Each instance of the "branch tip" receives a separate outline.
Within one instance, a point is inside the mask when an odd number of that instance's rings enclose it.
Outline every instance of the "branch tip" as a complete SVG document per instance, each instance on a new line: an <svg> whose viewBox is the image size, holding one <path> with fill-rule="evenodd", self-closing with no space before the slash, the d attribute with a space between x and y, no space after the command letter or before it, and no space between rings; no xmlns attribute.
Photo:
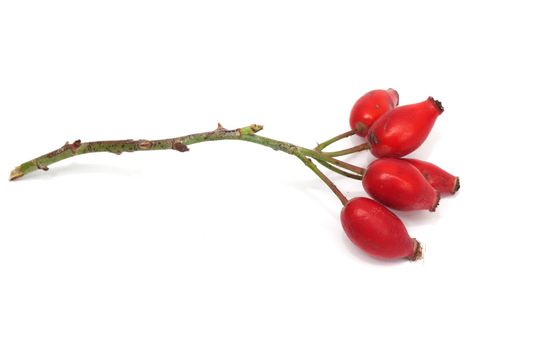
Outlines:
<svg viewBox="0 0 539 350"><path fill-rule="evenodd" d="M10 175L9 180L12 181L18 178L23 176L24 174L21 169L20 166L17 166L16 168L11 171Z"/></svg>

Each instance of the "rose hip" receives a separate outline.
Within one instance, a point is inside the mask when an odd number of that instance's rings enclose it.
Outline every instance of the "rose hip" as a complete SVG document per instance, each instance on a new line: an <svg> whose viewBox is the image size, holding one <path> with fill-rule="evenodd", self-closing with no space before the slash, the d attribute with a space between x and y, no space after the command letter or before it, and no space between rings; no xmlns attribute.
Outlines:
<svg viewBox="0 0 539 350"><path fill-rule="evenodd" d="M350 200L344 207L341 212L341 222L344 230L351 241L357 246L370 255L380 258L391 259L406 258L410 260L416 260L421 258L422 253L421 246L418 241L410 237L403 223L397 216L382 205L368 198L361 197Z"/></svg>
<svg viewBox="0 0 539 350"><path fill-rule="evenodd" d="M425 161L414 159L405 159L401 159L411 164L420 171L430 185L440 193L454 194L460 187L460 182L459 177L455 176L451 174L439 167L431 163Z"/></svg>
<svg viewBox="0 0 539 350"><path fill-rule="evenodd" d="M392 89L386 90L373 90L368 92L357 100L352 109L350 115L350 125L351 129L357 129L357 135L365 137L369 129L376 120L387 112L395 108L398 104L399 96L396 90Z"/></svg>
<svg viewBox="0 0 539 350"><path fill-rule="evenodd" d="M406 155L417 149L425 140L429 134L437 118L443 111L442 104L430 97L422 102L398 107L385 114L376 121L371 127L368 132L368 141L370 145L372 154L378 158L387 157L401 157Z"/></svg>
<svg viewBox="0 0 539 350"><path fill-rule="evenodd" d="M365 190L372 198L389 207L394 209L406 211L427 209L434 212L438 204L440 198L439 194L427 181L420 171L411 164L401 159L386 158L376 160L369 165L364 174L362 183Z"/></svg>

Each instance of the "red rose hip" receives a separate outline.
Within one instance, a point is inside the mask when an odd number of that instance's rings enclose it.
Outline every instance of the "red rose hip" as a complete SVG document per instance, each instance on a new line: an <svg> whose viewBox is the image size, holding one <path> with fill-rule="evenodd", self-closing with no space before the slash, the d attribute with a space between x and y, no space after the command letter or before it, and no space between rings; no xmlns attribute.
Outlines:
<svg viewBox="0 0 539 350"><path fill-rule="evenodd" d="M439 194L427 181L420 171L411 164L401 159L384 158L376 160L369 165L364 174L362 182L364 189L372 198L389 207L394 209L406 211L427 209L426 210L434 211L438 204L440 198Z"/></svg>
<svg viewBox="0 0 539 350"><path fill-rule="evenodd" d="M410 260L416 260L421 258L422 254L421 246L418 241L410 237L403 223L397 216L382 205L368 198L361 197L350 200L344 207L341 212L341 222L344 230L351 241L357 246L372 256L385 259L393 259L406 258Z"/></svg>
<svg viewBox="0 0 539 350"><path fill-rule="evenodd" d="M368 92L357 100L352 109L350 115L350 125L351 129L357 129L357 135L365 137L369 129L374 122L383 115L398 106L399 96L396 90L392 89L387 90L373 90Z"/></svg>
<svg viewBox="0 0 539 350"><path fill-rule="evenodd" d="M419 170L432 187L441 193L453 194L459 190L460 186L460 182L459 177L455 176L451 174L439 167L434 164L425 161L414 159L402 159L406 161L411 164Z"/></svg>
<svg viewBox="0 0 539 350"><path fill-rule="evenodd" d="M385 114L376 121L371 127L368 132L368 141L373 155L379 158L386 157L402 157L416 150L425 140L428 136L437 118L443 111L442 104L430 97L422 102L398 107Z"/></svg>

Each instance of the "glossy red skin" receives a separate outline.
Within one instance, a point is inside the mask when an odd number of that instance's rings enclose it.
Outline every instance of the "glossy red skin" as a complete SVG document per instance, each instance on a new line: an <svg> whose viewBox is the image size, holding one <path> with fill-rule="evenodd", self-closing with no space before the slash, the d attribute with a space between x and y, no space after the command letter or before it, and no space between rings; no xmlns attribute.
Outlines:
<svg viewBox="0 0 539 350"><path fill-rule="evenodd" d="M364 127L355 134L363 137L367 135L368 130L373 123L383 115L398 106L399 96L396 90L392 89L387 90L373 90L368 92L357 100L351 111L349 120L351 129L355 129L357 127L357 123L362 123Z"/></svg>
<svg viewBox="0 0 539 350"><path fill-rule="evenodd" d="M408 162L400 159L390 158L377 159L369 165L364 174L362 182L365 191L373 198L383 204L391 208L404 211L421 210L427 210L434 211L438 204L440 197L438 192L430 185L422 174L418 169Z"/></svg>
<svg viewBox="0 0 539 350"><path fill-rule="evenodd" d="M367 138L371 148L371 153L378 158L389 157L398 158L406 155L417 149L425 140L428 136L438 116L443 112L443 108L440 102L430 97L422 102L398 107L385 114L374 123L369 130Z"/></svg>
<svg viewBox="0 0 539 350"><path fill-rule="evenodd" d="M401 159L411 164L419 170L432 187L441 193L454 194L460 187L460 182L458 177L451 174L439 167L431 163L425 161L414 159Z"/></svg>
<svg viewBox="0 0 539 350"><path fill-rule="evenodd" d="M359 197L351 200L344 206L341 212L341 222L344 230L351 241L357 246L372 256L385 259L392 259L407 258L413 261L421 257L421 249L419 243L414 239L410 237L403 223L397 216L382 205L368 198Z"/></svg>

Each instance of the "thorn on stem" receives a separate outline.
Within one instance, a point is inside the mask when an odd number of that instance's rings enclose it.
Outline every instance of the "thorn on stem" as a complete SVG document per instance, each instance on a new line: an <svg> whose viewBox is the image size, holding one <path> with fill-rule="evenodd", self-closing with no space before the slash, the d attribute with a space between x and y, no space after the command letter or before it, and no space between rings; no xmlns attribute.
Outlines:
<svg viewBox="0 0 539 350"><path fill-rule="evenodd" d="M262 130L263 128L263 126L258 124L253 124L250 126L252 133L256 133Z"/></svg>
<svg viewBox="0 0 539 350"><path fill-rule="evenodd" d="M35 163L37 168L44 171L48 171L50 169L47 166L43 165L42 165L38 162L36 161Z"/></svg>
<svg viewBox="0 0 539 350"><path fill-rule="evenodd" d="M173 149L180 152L184 152L189 151L189 148L184 144L178 141L173 143L172 148Z"/></svg>
<svg viewBox="0 0 539 350"><path fill-rule="evenodd" d="M79 139L77 140L76 140L71 144L68 143L70 142L66 142L66 146L70 148L69 149L73 152L76 152L78 148L79 148L81 144L81 140Z"/></svg>

